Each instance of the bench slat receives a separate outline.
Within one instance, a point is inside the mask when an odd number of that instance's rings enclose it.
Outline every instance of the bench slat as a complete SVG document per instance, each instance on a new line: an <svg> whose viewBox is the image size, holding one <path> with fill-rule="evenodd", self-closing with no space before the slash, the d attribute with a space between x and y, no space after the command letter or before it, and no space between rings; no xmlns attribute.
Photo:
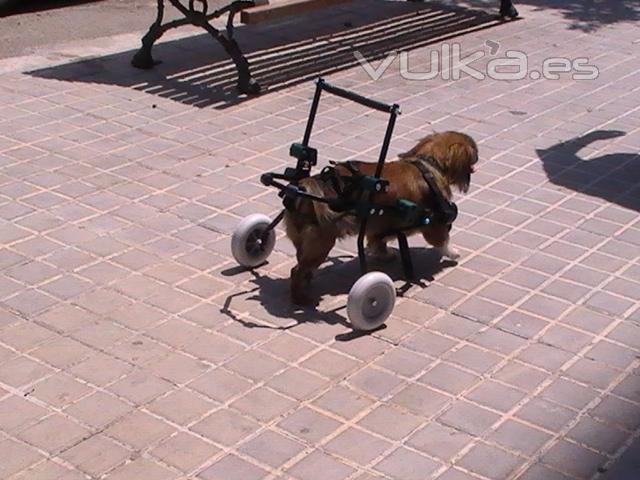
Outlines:
<svg viewBox="0 0 640 480"><path fill-rule="evenodd" d="M284 17L300 14L338 4L348 2L353 0L281 0L271 4L258 6L242 10L240 13L240 21L244 24L256 24L274 20Z"/></svg>

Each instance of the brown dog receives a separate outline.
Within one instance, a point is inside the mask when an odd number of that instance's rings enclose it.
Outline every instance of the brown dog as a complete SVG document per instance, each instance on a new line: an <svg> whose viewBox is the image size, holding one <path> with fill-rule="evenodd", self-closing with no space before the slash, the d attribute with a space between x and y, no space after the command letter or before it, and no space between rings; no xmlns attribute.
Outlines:
<svg viewBox="0 0 640 480"><path fill-rule="evenodd" d="M405 199L427 208L435 208L436 199L415 162L422 162L431 172L444 196L451 200L453 186L462 192L467 192L475 164L478 160L478 150L475 141L467 135L452 131L427 136L408 152L400 155L398 160L386 164L380 176L389 181L389 188L383 193L376 194L373 201L380 205L395 205L398 199ZM285 217L286 232L296 248L298 264L291 270L291 300L297 304L309 304L311 300L306 291L314 272L325 260L338 238L357 234L360 225L356 216L333 211L327 204L299 198L293 209L287 211ZM367 254L387 261L395 256L387 248L387 241L393 237L393 232L402 228L401 219L394 215L385 213L381 216L371 217L367 224ZM441 255L454 260L460 256L449 246L449 225L433 223L405 232L407 235L420 232L428 243L440 250ZM328 198L336 198L335 185L318 174L301 181L300 186L310 193ZM350 162L363 175L374 175L376 163ZM355 172L345 164L338 164L335 168L340 177L348 177ZM431 158L430 163L424 158Z"/></svg>

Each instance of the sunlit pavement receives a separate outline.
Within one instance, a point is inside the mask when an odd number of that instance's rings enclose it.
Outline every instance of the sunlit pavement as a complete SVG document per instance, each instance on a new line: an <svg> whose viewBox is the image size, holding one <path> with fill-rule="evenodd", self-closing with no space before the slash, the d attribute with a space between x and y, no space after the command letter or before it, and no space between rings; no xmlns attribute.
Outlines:
<svg viewBox="0 0 640 480"><path fill-rule="evenodd" d="M589 20L561 1L519 5L523 19L465 33L448 41L461 43L463 56L481 50L488 53L478 66L492 59L486 40L499 43L498 57L513 49L524 52L533 71L548 57L585 58L601 72L596 80L574 80L564 73L559 80L408 80L401 78L398 58L376 82L358 65L326 75L329 81L403 107L391 145L395 155L432 130L461 129L477 138L482 156L470 193L458 202L461 213L452 238L462 255L458 265L443 263L416 238L410 240L423 285L410 287L382 331L354 336L345 317L346 293L359 276L353 240L339 245L313 283L312 292L322 298L316 310L296 311L289 305L287 276L295 261L292 245L282 236L267 264L252 272L239 269L230 255L230 235L240 218L254 212L276 215L281 205L275 191L260 185L259 174L293 165L287 147L302 136L314 85L285 74L288 54L262 64L262 37L285 39L299 31L326 33L337 20L327 17L290 27L239 31L260 79L273 80L272 90L254 99L238 98L232 89L233 69L208 37L171 38L154 51L165 62L153 71L138 72L127 64L138 44L131 42L120 53L96 54L102 45L85 45L95 58L70 63L58 54L26 72L5 68L0 85L0 478L15 480L135 479L456 480L638 479L633 446L618 465L616 461L640 434L640 72L637 17L613 1L603 3L601 15ZM376 159L386 118L339 100L324 99L312 141L323 160ZM429 51L440 51L440 41L411 51L411 70L425 70ZM367 2L341 7L339 19L356 18ZM391 8L395 16L420 8L437 10L429 3ZM397 264L385 268L404 286ZM33 65L28 58L14 65Z"/></svg>

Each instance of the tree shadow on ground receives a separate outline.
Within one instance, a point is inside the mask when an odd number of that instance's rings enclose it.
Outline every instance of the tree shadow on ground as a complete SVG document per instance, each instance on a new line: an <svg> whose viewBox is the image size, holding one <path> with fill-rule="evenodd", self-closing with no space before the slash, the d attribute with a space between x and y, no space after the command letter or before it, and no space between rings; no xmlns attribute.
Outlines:
<svg viewBox="0 0 640 480"><path fill-rule="evenodd" d="M589 196L598 197L627 209L640 211L640 156L636 153L608 153L592 158L581 158L578 154L581 150L595 142L611 140L625 135L625 132L614 130L598 130L576 138L560 143L549 148L535 150L543 164L543 167L551 183L568 188Z"/></svg>
<svg viewBox="0 0 640 480"><path fill-rule="evenodd" d="M518 3L532 5L539 8L553 8L559 10L565 18L571 21L570 28L590 32L594 31L605 26L615 24L621 22L633 22L640 19L640 0L518 0Z"/></svg>
<svg viewBox="0 0 640 480"><path fill-rule="evenodd" d="M592 32L607 26L623 22L634 22L640 20L640 0L514 0L515 7L530 6L537 10L543 10L552 9L558 11L569 23L569 28L586 32ZM490 7L496 3L492 0L466 0L466 3L473 7ZM449 0L454 3L458 0Z"/></svg>
<svg viewBox="0 0 640 480"><path fill-rule="evenodd" d="M236 27L234 36L247 56L254 78L263 86L263 92L273 91L346 69L359 64L354 52L358 52L369 61L381 60L390 52L415 49L466 33L498 25L495 3L488 10L475 10L443 5L436 2L373 2L369 0L358 0L345 5L300 16L286 22ZM134 69L130 64L134 50L28 72L32 76L50 79L124 86L194 106L222 108L237 104L248 98L236 92L236 67L217 42L208 35L204 34L160 43L154 47L154 58L164 62L151 70L143 71Z"/></svg>
<svg viewBox="0 0 640 480"><path fill-rule="evenodd" d="M330 257L328 265L318 271L311 284L311 293L317 300L317 305L306 307L299 307L292 304L289 297L289 278L274 278L262 275L257 271L251 272L253 277L250 281L255 287L232 293L227 297L221 312L248 328L262 328L282 330L289 330L303 323L324 322L332 325L339 324L351 328L343 312L345 305L323 309L324 304L333 305L333 297L347 294L353 284L361 275L357 257L348 256ZM370 262L369 271L379 270L388 274L394 282L403 282L397 289L399 295L404 295L411 287L428 288L428 282L432 281L435 275L444 269L453 266L456 262L444 261L434 249L410 248L415 270L415 279L412 283L405 279L400 260L387 264ZM235 314L233 302L240 297L245 301L258 303L269 316L269 324L245 319ZM226 276L231 276L245 270L236 267L221 273Z"/></svg>

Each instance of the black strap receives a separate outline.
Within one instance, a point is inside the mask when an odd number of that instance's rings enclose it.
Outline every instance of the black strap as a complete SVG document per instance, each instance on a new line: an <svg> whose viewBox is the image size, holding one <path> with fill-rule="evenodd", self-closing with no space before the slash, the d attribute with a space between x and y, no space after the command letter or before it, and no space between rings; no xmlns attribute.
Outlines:
<svg viewBox="0 0 640 480"><path fill-rule="evenodd" d="M435 197L440 219L447 225L451 225L457 216L458 211L456 204L448 200L442 192L432 172L425 164L426 163L435 169L442 173L436 161L433 157L423 156L419 156L414 160L409 160L420 172L427 183L431 191Z"/></svg>

